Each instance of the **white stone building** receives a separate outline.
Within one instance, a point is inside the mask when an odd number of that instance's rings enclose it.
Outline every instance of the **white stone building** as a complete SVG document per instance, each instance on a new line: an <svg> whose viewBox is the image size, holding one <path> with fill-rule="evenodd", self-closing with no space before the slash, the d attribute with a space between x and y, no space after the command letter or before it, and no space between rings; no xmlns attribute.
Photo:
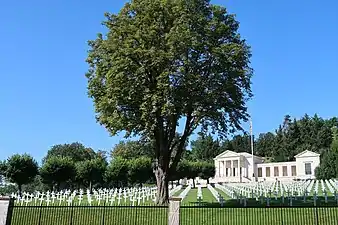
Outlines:
<svg viewBox="0 0 338 225"><path fill-rule="evenodd" d="M264 158L257 156L244 152L237 153L229 150L220 154L214 158L216 172L214 178L210 182L242 182L278 180L310 179L315 179L315 168L319 166L320 162L320 154L315 153L307 150L302 152L295 156L296 161L288 162L268 163L264 163Z"/></svg>

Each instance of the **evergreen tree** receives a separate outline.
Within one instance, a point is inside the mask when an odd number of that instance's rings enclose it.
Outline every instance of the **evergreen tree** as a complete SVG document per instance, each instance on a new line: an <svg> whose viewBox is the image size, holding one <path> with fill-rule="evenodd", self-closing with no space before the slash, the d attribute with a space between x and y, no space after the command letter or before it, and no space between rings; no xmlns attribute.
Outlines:
<svg viewBox="0 0 338 225"><path fill-rule="evenodd" d="M191 149L192 158L196 160L211 161L213 160L213 158L220 154L220 144L218 140L213 140L213 138L210 134L206 136L202 134L200 134L197 139L197 140L191 142Z"/></svg>

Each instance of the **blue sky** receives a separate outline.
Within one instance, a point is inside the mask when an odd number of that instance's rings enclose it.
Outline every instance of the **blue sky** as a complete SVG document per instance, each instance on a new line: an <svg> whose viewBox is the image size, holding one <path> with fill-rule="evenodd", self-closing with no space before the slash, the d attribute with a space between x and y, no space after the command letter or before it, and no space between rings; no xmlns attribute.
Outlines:
<svg viewBox="0 0 338 225"><path fill-rule="evenodd" d="M50 147L55 144L77 141L95 149L109 150L123 137L112 137L95 121L92 101L87 97L86 90L87 81L84 75L87 69L86 59L87 40L94 39L97 33L103 31L102 23L104 11L117 12L127 1L117 0L112 1L104 0L89 1L85 0L64 0L52 1L33 0L29 1L3 1L0 8L0 63L1 67L0 110L0 159L6 158L14 153L28 152L40 161ZM248 104L254 125L254 133L272 131L280 124L285 113L298 118L306 113L312 115L316 113L325 118L338 116L336 101L338 97L338 75L337 71L338 59L338 2L334 0L320 1L296 0L261 0L256 1L238 0L215 0L211 3L225 5L231 13L235 13L241 24L240 32L252 47L252 66L255 71L252 88L255 96ZM243 124L246 129L249 124Z"/></svg>

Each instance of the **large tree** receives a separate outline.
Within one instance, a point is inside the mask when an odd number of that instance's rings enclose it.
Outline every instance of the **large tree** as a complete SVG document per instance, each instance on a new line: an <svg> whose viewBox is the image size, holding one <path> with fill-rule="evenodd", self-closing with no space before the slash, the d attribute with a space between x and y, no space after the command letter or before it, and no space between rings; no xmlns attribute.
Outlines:
<svg viewBox="0 0 338 225"><path fill-rule="evenodd" d="M22 185L32 182L38 173L38 165L37 163L30 155L26 154L21 155L17 154L15 154L7 159L7 161L1 165L3 171L2 173L9 181L15 183L18 187L19 193L21 196L22 189Z"/></svg>
<svg viewBox="0 0 338 225"><path fill-rule="evenodd" d="M134 0L125 5L118 14L106 14L106 20L104 24L108 30L106 35L99 34L97 39L89 42L90 49L87 60L90 68L87 74L89 96L93 99L98 121L113 135L125 130L126 136L135 135L144 135L154 142L154 171L157 182L157 204L163 204L168 201L168 179L170 171L174 171L181 157L186 141L195 129L200 126L204 132L209 129L224 137L228 132L241 128L240 123L248 118L246 103L251 96L251 82L252 70L250 66L250 48L238 33L239 22L223 7L210 4L209 0ZM174 140L178 125L184 127L179 138Z"/></svg>
<svg viewBox="0 0 338 225"><path fill-rule="evenodd" d="M82 144L78 142L73 142L75 143L65 144L60 144L52 146L50 150L48 151L46 156L44 157L43 162L44 162L50 158L55 156L60 157L68 157L72 159L75 162L94 159L96 155L95 151L91 148L86 147Z"/></svg>

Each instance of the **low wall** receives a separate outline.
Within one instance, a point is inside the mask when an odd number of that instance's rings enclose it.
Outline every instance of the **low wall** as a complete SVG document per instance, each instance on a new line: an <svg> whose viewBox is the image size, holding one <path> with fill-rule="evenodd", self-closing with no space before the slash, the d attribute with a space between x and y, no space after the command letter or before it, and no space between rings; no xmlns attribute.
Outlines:
<svg viewBox="0 0 338 225"><path fill-rule="evenodd" d="M8 212L9 207L10 203L11 203L11 199L8 197L0 197L0 225L6 225L10 224L8 220L9 216L8 217L9 211Z"/></svg>

